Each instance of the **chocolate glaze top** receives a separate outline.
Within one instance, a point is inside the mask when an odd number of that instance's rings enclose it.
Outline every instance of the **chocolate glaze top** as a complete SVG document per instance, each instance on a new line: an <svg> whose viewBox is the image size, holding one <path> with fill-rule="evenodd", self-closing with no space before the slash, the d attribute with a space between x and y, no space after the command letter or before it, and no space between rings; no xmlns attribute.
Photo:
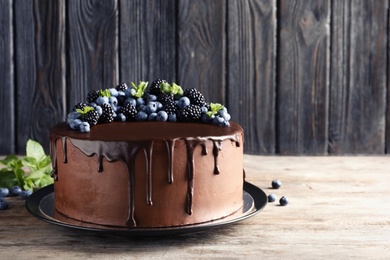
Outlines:
<svg viewBox="0 0 390 260"><path fill-rule="evenodd" d="M71 129L65 122L52 127L51 132L60 136L66 136L74 139L87 140L112 141L133 141L144 140L177 139L191 137L215 137L232 135L243 132L242 126L230 121L230 127L223 127L207 124L198 123L146 122L115 122L107 124L99 124L91 128L91 132L83 133Z"/></svg>

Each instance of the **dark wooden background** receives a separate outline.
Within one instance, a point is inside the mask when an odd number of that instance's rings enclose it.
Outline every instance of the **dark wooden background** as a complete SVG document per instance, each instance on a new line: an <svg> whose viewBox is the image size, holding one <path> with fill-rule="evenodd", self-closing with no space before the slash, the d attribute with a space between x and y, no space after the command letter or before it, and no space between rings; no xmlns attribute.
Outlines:
<svg viewBox="0 0 390 260"><path fill-rule="evenodd" d="M226 104L234 120L245 128L245 152L255 154L308 155L387 154L390 149L390 104L388 96L390 70L389 65L389 0L379 0L195 0L106 0L96 1L58 0L0 0L0 154L24 153L26 140L30 138L40 141L48 152L49 126L64 120L71 107L77 102L83 100L89 90L112 87L118 83L162 78L176 82L184 88L195 87L201 90L209 100Z"/></svg>

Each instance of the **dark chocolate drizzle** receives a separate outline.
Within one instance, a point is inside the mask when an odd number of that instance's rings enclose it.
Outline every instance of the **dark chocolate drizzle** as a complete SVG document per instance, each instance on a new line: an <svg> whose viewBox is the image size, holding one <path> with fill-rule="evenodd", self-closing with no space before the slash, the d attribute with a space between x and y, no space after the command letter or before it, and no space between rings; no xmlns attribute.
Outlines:
<svg viewBox="0 0 390 260"><path fill-rule="evenodd" d="M143 151L145 156L146 170L146 201L147 205L153 205L152 198L152 168L153 140L131 141L111 141L85 140L68 137L60 137L52 133L51 138L51 153L53 169L51 176L58 181L57 162L56 141L61 138L64 157L62 162L67 164L67 151L66 140L68 139L78 149L87 156L97 155L98 159L98 163L97 172L104 172L103 161L103 157L109 162L122 161L125 165L127 169L129 177L128 187L129 193L129 211L126 226L136 227L134 190L135 186L135 159L139 152ZM168 178L167 182L171 184L174 181L173 172L174 149L176 140L184 140L186 145L187 155L187 175L188 181L187 185L186 206L185 210L190 216L193 212L192 205L193 205L194 183L195 168L194 155L195 148L200 144L202 155L206 156L208 153L206 146L207 141L213 141L214 170L214 174L220 174L220 169L218 163L218 158L219 154L222 149L222 141L229 140L236 143L236 147L240 147L240 142L239 133L219 137L193 137L164 139L166 145L168 157L168 164L167 166Z"/></svg>

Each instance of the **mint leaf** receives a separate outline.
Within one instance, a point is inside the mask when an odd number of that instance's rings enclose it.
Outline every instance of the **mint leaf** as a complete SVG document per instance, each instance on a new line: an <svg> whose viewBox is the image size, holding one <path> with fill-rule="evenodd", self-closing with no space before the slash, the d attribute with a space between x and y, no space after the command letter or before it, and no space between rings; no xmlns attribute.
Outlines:
<svg viewBox="0 0 390 260"><path fill-rule="evenodd" d="M179 95L183 95L183 91L181 87L175 83L170 84L168 83L161 83L160 86L160 90L165 93L168 94Z"/></svg>
<svg viewBox="0 0 390 260"><path fill-rule="evenodd" d="M221 110L224 106L219 103L210 103L210 110L207 112L206 113L210 118L211 116L211 118L217 114L219 110Z"/></svg>
<svg viewBox="0 0 390 260"><path fill-rule="evenodd" d="M8 155L7 157L2 160L0 160L0 164L2 164L6 166L8 168L12 167L12 165L13 165L20 159L17 156L13 155Z"/></svg>
<svg viewBox="0 0 390 260"><path fill-rule="evenodd" d="M133 96L139 98L143 96L148 84L148 82L143 81L139 81L141 82L137 85L136 86L134 82L131 82L132 85L136 92Z"/></svg>
<svg viewBox="0 0 390 260"><path fill-rule="evenodd" d="M6 168L2 168L4 169L0 169L0 187L10 187L18 185L18 182L13 171Z"/></svg>
<svg viewBox="0 0 390 260"><path fill-rule="evenodd" d="M36 158L32 157L26 157L21 159L24 166L28 167L30 170L30 171L38 169L38 162Z"/></svg>
<svg viewBox="0 0 390 260"><path fill-rule="evenodd" d="M83 109L76 109L76 113L77 112L82 115L86 114L90 111L94 110L94 108L90 106L87 106Z"/></svg>
<svg viewBox="0 0 390 260"><path fill-rule="evenodd" d="M26 149L26 153L27 157L31 157L35 158L38 162L44 158L46 156L42 146L37 142L33 140L29 139L27 142Z"/></svg>
<svg viewBox="0 0 390 260"><path fill-rule="evenodd" d="M104 89L106 90L99 90L99 96L105 96L109 98L111 97L111 91L110 93L109 89Z"/></svg>

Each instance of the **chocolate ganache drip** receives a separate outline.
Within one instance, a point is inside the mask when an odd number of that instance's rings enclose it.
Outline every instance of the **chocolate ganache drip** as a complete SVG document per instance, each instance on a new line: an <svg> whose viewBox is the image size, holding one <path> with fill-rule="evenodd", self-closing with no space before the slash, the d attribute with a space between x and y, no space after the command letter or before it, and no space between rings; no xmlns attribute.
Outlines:
<svg viewBox="0 0 390 260"><path fill-rule="evenodd" d="M135 212L135 201L134 197L135 183L135 159L139 152L143 152L145 156L146 172L146 203L151 206L153 205L152 198L152 170L153 140L106 141L96 140L86 140L69 137L65 137L52 133L51 136L51 155L53 167L52 176L54 180L58 180L56 142L61 138L63 154L63 163L67 163L67 147L66 142L68 140L83 153L87 156L97 155L98 159L97 172L104 172L103 157L109 162L120 161L124 163L127 169L129 178L128 186L129 194L129 210L126 225L132 227L136 227ZM218 163L218 157L221 150L223 141L228 140L235 143L238 148L240 145L240 140L238 132L233 134L221 136L193 137L167 138L163 139L166 145L168 158L167 173L167 181L170 185L174 182L173 169L175 142L179 140L184 140L187 152L187 179L188 177L186 201L187 201L185 210L190 216L193 212L194 176L196 174L195 170L194 153L195 148L200 145L203 157L209 155L205 144L209 141L213 142L214 173L216 175L220 174L220 169Z"/></svg>

